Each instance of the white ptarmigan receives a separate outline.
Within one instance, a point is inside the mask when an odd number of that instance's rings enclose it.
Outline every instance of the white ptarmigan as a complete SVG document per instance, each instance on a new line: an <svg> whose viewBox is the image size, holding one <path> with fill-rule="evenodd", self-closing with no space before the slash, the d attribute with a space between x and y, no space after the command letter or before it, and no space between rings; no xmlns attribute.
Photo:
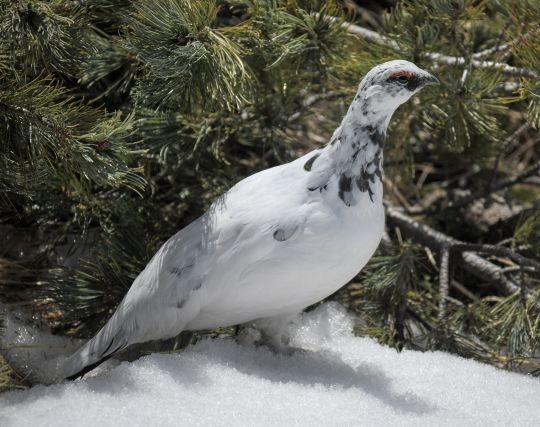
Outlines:
<svg viewBox="0 0 540 427"><path fill-rule="evenodd" d="M135 343L174 337L184 330L198 330L252 322L272 339L273 346L282 347L281 328L288 318L333 293L348 282L363 268L375 251L383 234L384 220L382 175L383 145L388 124L394 111L424 86L439 83L435 77L410 62L396 59L374 67L363 79L345 117L326 146L289 163L257 173L241 181L214 202L206 213L165 242L134 282L108 323L59 367L59 377L74 378L82 375L115 353Z"/></svg>

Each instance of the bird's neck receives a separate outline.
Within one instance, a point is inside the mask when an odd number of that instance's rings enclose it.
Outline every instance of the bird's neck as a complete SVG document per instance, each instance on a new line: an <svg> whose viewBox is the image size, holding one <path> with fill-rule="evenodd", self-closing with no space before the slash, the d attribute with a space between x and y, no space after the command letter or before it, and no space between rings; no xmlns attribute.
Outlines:
<svg viewBox="0 0 540 427"><path fill-rule="evenodd" d="M339 196L347 206L353 206L359 201L358 192L368 195L372 202L382 203L383 149L387 128L391 117L397 107L381 102L375 97L367 97L361 88L341 123L334 133L328 145L307 160L304 165L304 169L309 172L307 180L307 188L311 191L318 189L322 191L327 189L330 182L337 182Z"/></svg>
<svg viewBox="0 0 540 427"><path fill-rule="evenodd" d="M356 204L356 188L362 193L367 194L372 202L377 201L382 203L383 150L384 142L388 125L394 109L388 109L383 105L374 105L373 100L365 99L361 90L359 92L341 123L334 133L330 142L324 150L323 156L331 159L332 173L338 179L339 197L349 206ZM376 191L379 187L380 191Z"/></svg>
<svg viewBox="0 0 540 427"><path fill-rule="evenodd" d="M361 91L350 106L348 111L339 127L335 131L327 148L329 150L328 155L333 157L336 173L340 174L344 173L350 176L367 175L381 179L383 164L383 147L387 129L393 111L377 107L362 97Z"/></svg>

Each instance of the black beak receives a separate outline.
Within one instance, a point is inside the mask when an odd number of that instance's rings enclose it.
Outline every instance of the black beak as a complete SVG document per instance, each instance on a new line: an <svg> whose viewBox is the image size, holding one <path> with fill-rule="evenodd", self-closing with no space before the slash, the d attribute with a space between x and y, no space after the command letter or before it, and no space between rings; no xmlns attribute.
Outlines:
<svg viewBox="0 0 540 427"><path fill-rule="evenodd" d="M434 76L430 74L426 74L426 75L422 77L422 82L424 86L435 85L439 85L440 83L440 82L437 77Z"/></svg>

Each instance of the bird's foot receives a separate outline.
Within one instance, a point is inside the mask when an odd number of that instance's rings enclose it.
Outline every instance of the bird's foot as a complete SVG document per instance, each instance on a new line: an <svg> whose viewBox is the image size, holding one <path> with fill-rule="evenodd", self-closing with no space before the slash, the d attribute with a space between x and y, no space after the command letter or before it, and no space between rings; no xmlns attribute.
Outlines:
<svg viewBox="0 0 540 427"><path fill-rule="evenodd" d="M282 318L278 323L272 321L271 323L267 320L257 322L253 324L245 325L238 335L238 342L244 345L248 345L260 347L261 346L265 347L277 354L289 356L301 353L305 353L304 349L297 347L291 345L287 329L288 322L284 322Z"/></svg>

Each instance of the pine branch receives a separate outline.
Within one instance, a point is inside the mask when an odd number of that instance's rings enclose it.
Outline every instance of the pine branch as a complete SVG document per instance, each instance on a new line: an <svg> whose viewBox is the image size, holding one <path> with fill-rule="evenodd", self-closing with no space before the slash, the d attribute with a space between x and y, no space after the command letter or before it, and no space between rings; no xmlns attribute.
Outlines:
<svg viewBox="0 0 540 427"><path fill-rule="evenodd" d="M344 96L347 93L344 91L333 91L321 94L316 94L309 96L302 101L302 107L307 110L313 106L317 103L324 100L330 100ZM298 119L302 116L302 111L297 111L291 115L287 121L292 122Z"/></svg>
<svg viewBox="0 0 540 427"><path fill-rule="evenodd" d="M88 107L68 96L66 89L46 79L37 79L23 84L16 78L5 78L0 87L0 182L5 182L6 192L20 185L9 185L14 175L26 176L26 182L39 182L37 178L47 172L49 185L57 189L61 186L75 194L86 192L91 184L116 187L126 185L138 192L144 188L145 180L139 175L140 169L128 166L129 158L137 152L130 140L133 133L133 115L124 116L119 112L108 114L101 110Z"/></svg>
<svg viewBox="0 0 540 427"><path fill-rule="evenodd" d="M239 26L234 28L218 27L216 17L218 10L216 3L209 1L193 2L186 0L168 0L152 1L144 0L136 3L135 8L127 23L129 30L127 44L131 53L143 64L144 75L139 82L137 93L138 102L153 108L175 111L192 112L200 108L233 109L243 104L245 89L251 82L252 77L249 68L243 58L247 52L235 41L248 31L245 27Z"/></svg>
<svg viewBox="0 0 540 427"><path fill-rule="evenodd" d="M492 61L488 61L472 59L470 63L473 68L480 69L494 70L499 71L503 74L515 77L524 77L536 80L540 79L540 76L535 72L529 69L512 66L504 63ZM463 65L468 63L467 58L462 57L450 56L437 53L427 53L423 55L439 65L447 65L451 66L458 65Z"/></svg>
<svg viewBox="0 0 540 427"><path fill-rule="evenodd" d="M534 29L529 31L528 31L512 40L506 43L499 44L499 42L494 46L475 53L472 56L473 59L481 60L494 54L503 53L510 50L515 46L531 38L539 33L540 31L539 29ZM504 34L501 32L501 36Z"/></svg>
<svg viewBox="0 0 540 427"><path fill-rule="evenodd" d="M528 123L524 123L515 131L511 135L507 137L503 143L500 151L495 161L490 179L487 188L488 191L493 184L497 175L500 162L504 154L514 143L524 133L531 127Z"/></svg>
<svg viewBox="0 0 540 427"><path fill-rule="evenodd" d="M440 254L446 244L452 250L453 246L466 245L466 243L453 238L413 219L397 209L392 207L387 207L387 221L389 226L399 228L404 236L410 238L414 241L424 245ZM460 265L470 273L481 279L492 283L497 287L499 291L505 295L511 295L522 290L521 288L508 278L504 274L501 268L483 258L472 251L464 251L460 254L461 261ZM529 291L525 290L527 297L531 295Z"/></svg>
<svg viewBox="0 0 540 427"><path fill-rule="evenodd" d="M533 176L540 171L540 160L539 160L520 174L501 180L485 189L477 191L461 198L456 201L449 201L444 210L457 209L465 206L479 199L484 198L494 193L519 183L525 182L529 178ZM442 206L433 204L427 207L421 207L413 206L407 210L408 213L414 215L419 215L434 214L443 210ZM446 197L442 195L437 199L442 199Z"/></svg>
<svg viewBox="0 0 540 427"><path fill-rule="evenodd" d="M446 209L456 209L465 206L474 201L506 188L521 182L534 175L540 170L540 161L537 162L518 175L504 179L484 190L473 193L470 195L465 197L454 203L451 200L446 207Z"/></svg>
<svg viewBox="0 0 540 427"><path fill-rule="evenodd" d="M447 55L434 52L429 52L422 55L439 65L463 65L469 63L473 68L480 69L497 70L503 74L518 77L524 77L536 80L540 79L538 73L528 69L508 65L504 63L492 61L487 61L473 58L469 61L467 58ZM346 29L349 33L358 35L370 42L386 45L394 50L399 51L400 47L399 43L384 36L376 32L352 23L344 21L332 16L325 17L332 22L340 22L342 27Z"/></svg>

